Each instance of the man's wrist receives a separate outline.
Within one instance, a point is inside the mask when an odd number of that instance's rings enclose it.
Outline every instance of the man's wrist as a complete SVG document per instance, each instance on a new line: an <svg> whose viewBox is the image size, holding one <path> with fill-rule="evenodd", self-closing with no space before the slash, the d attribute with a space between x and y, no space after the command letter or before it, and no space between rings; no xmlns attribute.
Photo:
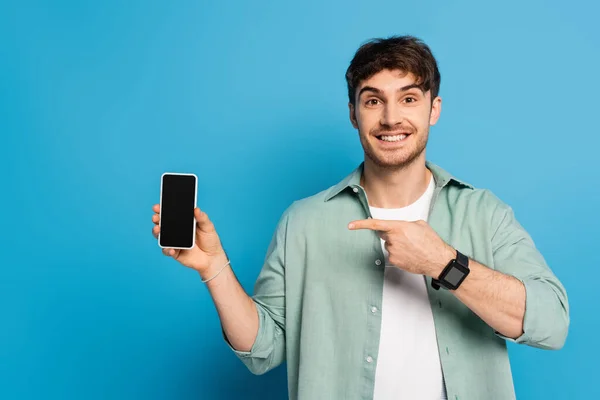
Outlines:
<svg viewBox="0 0 600 400"><path fill-rule="evenodd" d="M210 267L203 271L199 271L199 274L202 280L206 280L212 278L216 274L222 270L222 269L229 261L227 254L223 252L223 253L216 256L212 262Z"/></svg>
<svg viewBox="0 0 600 400"><path fill-rule="evenodd" d="M445 243L444 247L440 253L440 257L433 270L430 276L435 279L437 279L445 268L450 262L451 260L455 259L457 254L455 249Z"/></svg>

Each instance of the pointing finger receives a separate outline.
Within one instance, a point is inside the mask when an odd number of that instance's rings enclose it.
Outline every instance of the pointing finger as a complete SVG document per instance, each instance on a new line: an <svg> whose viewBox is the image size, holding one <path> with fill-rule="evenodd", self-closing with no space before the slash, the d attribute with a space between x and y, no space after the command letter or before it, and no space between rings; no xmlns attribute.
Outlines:
<svg viewBox="0 0 600 400"><path fill-rule="evenodd" d="M351 222L348 226L349 230L368 229L378 231L388 232L393 228L389 222L389 221L373 219L368 219L364 220L360 220Z"/></svg>

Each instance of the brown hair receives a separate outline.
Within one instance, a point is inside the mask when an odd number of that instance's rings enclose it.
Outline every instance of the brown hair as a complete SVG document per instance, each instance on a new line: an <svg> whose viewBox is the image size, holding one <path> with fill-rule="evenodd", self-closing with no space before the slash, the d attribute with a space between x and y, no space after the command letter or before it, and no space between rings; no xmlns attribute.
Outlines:
<svg viewBox="0 0 600 400"><path fill-rule="evenodd" d="M412 36L393 36L388 38L375 38L365 43L357 50L346 72L346 79L350 104L355 105L355 99L356 89L362 81L385 69L398 70L414 74L423 93L431 89L431 101L438 95L441 77L434 57L429 47L421 40Z"/></svg>

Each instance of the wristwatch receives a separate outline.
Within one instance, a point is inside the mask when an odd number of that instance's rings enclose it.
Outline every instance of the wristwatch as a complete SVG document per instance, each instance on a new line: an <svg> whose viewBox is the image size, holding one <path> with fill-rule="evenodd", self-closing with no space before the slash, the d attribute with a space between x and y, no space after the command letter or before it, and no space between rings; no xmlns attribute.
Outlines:
<svg viewBox="0 0 600 400"><path fill-rule="evenodd" d="M470 272L468 265L469 261L468 257L456 250L457 257L449 262L437 279L432 278L431 285L435 290L439 290L440 286L450 290L454 290L458 288Z"/></svg>

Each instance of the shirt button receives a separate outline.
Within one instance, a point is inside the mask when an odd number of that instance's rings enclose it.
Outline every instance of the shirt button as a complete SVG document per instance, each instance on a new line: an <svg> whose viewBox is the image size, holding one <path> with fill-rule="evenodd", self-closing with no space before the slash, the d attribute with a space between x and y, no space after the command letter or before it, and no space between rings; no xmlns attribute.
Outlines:
<svg viewBox="0 0 600 400"><path fill-rule="evenodd" d="M375 259L375 263L377 266L381 265L381 261L382 260L378 259L376 261Z"/></svg>
<svg viewBox="0 0 600 400"><path fill-rule="evenodd" d="M367 363L372 363L373 359L371 356L367 356L366 359Z"/></svg>
<svg viewBox="0 0 600 400"><path fill-rule="evenodd" d="M377 307L373 306L372 308L371 306L371 311L372 313L376 313L377 311Z"/></svg>
<svg viewBox="0 0 600 400"><path fill-rule="evenodd" d="M354 187L353 190L354 193L358 193L359 189L358 191L358 188Z"/></svg>

